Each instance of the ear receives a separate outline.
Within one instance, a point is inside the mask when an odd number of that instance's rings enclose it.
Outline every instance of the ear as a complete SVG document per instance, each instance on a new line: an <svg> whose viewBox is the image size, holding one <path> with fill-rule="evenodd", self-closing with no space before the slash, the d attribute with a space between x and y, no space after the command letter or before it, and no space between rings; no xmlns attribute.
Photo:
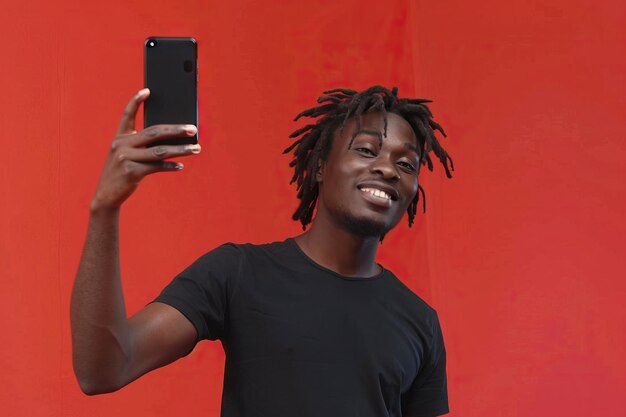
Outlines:
<svg viewBox="0 0 626 417"><path fill-rule="evenodd" d="M323 182L323 179L326 161L319 159L318 161L318 165L316 173L316 181L319 183Z"/></svg>

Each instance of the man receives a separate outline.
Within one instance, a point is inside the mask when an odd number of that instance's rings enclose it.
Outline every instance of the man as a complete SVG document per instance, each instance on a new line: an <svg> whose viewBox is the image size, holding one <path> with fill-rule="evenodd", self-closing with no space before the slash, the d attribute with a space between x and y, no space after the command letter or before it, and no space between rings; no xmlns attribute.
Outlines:
<svg viewBox="0 0 626 417"><path fill-rule="evenodd" d="M285 152L293 152L292 165L300 204L293 217L301 222L306 231L297 237L264 245L225 244L205 254L174 279L153 302L127 320L120 281L118 251L118 220L120 207L147 174L182 169L181 165L164 159L200 153L200 145L145 147L150 143L170 137L196 134L195 126L160 125L137 132L134 125L137 109L150 93L142 89L128 104L91 204L89 229L72 296L71 309L74 369L83 392L91 395L119 389L144 374L188 354L200 339L220 340L227 354L221 416L303 416L416 417L433 416L448 413L445 347L436 312L398 280L392 273L374 261L378 244L406 213L411 226L419 200L418 176L421 164L431 168L430 150L439 158L449 178L453 163L435 137L434 130L444 131L433 121L425 99L399 99L396 91L376 86L361 92L343 89L326 91L317 101L321 105L298 114L319 119L290 135L297 139Z"/></svg>

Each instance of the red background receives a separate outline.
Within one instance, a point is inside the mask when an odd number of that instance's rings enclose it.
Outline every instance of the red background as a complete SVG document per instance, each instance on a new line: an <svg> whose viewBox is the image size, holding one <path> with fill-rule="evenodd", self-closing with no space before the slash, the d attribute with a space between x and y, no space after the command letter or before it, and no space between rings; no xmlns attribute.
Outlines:
<svg viewBox="0 0 626 417"><path fill-rule="evenodd" d="M626 148L624 144L626 7L621 1L346 1L291 2L162 0L90 2L3 1L0 22L2 37L0 120L2 142L0 228L1 283L0 414L10 416L219 416L224 355L219 343L202 342L190 356L144 377L119 392L95 398L82 395L72 373L69 316L70 292L86 229L89 202L124 105L142 85L142 41L148 36L195 36L199 42L201 156L186 161L184 172L150 176L122 210L121 249L123 281L129 315L141 308L179 271L201 254L224 241L278 241L301 230L289 217L296 206L295 190L289 185L288 157L280 155L296 125L290 118L313 103L320 91L341 85L361 89L372 84L399 85L401 95L432 98L434 115L450 135L443 141L456 163L455 179L446 180L440 167L421 176L428 197L428 210L409 231L404 223L385 240L379 259L439 312L447 347L451 416L625 416L625 322L624 189Z"/></svg>

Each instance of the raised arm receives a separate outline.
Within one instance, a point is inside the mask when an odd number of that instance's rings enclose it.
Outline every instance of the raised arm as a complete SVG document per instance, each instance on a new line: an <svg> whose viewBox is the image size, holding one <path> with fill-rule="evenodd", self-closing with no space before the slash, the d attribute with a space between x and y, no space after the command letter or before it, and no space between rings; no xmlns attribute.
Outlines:
<svg viewBox="0 0 626 417"><path fill-rule="evenodd" d="M167 158L192 155L200 152L200 145L158 146L147 148L150 143L170 137L193 136L197 127L188 125L164 125L152 126L140 132L135 131L135 121L138 108L150 95L146 88L135 95L126 107L91 204L88 232L73 289L70 308L74 370L82 391L90 395L115 391L147 372L171 362L189 352L196 342L196 330L189 320L173 307L159 303L152 303L129 319L126 313L120 278L118 225L121 205L133 192L144 177L157 172L182 170L182 164L166 161Z"/></svg>

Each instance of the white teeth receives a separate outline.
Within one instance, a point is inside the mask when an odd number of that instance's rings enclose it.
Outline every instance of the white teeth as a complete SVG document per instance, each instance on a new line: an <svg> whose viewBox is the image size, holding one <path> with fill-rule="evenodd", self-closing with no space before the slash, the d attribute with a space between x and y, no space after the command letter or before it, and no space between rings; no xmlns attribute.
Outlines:
<svg viewBox="0 0 626 417"><path fill-rule="evenodd" d="M380 198L384 198L390 200L391 198L391 196L381 190L369 188L362 188L362 192L363 191L367 192L375 196Z"/></svg>

